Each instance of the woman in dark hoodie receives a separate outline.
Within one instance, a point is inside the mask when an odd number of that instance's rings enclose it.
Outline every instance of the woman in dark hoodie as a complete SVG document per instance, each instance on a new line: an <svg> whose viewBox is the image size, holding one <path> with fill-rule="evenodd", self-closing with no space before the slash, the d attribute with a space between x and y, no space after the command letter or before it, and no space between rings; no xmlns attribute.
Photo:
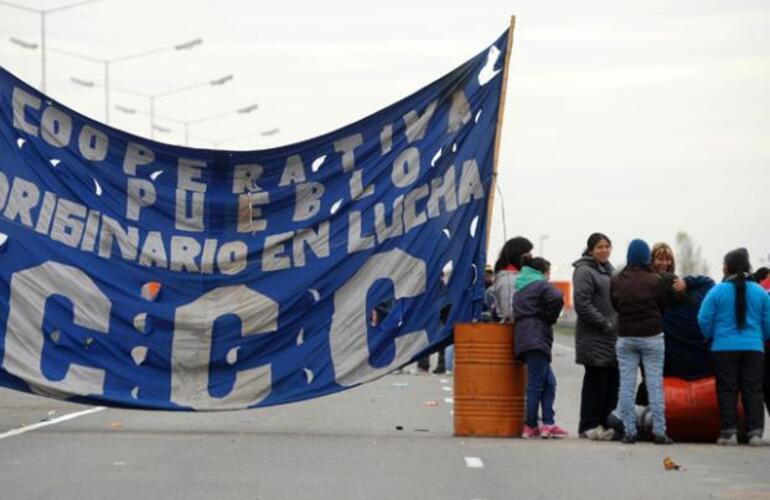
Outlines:
<svg viewBox="0 0 770 500"><path fill-rule="evenodd" d="M611 292L612 302L618 313L618 337L616 348L620 374L619 407L625 430L623 442L629 444L635 443L637 434L637 417L634 403L637 377L640 363L644 365L645 377L652 414L654 443L659 444L669 444L673 442L666 434L665 403L663 384L663 369L665 348L663 330L663 311L666 299L667 288L665 280L650 267L651 253L648 244L639 238L630 243L627 254L627 266L611 280Z"/></svg>
<svg viewBox="0 0 770 500"><path fill-rule="evenodd" d="M609 440L613 438L614 430L605 428L608 417L617 404L619 378L615 353L616 331L616 314L612 306L610 296L610 279L614 269L609 260L612 248L610 239L602 233L593 233L588 239L586 249L581 258L574 262L573 285L573 301L577 317L575 334L576 362L585 367L581 396L579 432L580 437L598 440Z"/></svg>
<svg viewBox="0 0 770 500"><path fill-rule="evenodd" d="M553 340L553 331L552 326L558 318L564 304L562 293L548 281L550 274L550 262L539 257L525 263L515 282L516 293L513 298L513 313L516 325L515 349L517 358L523 360L527 367L527 383L526 422L522 434L524 438L544 437L559 438L566 437L568 433L555 424L553 407L556 390L556 380L551 367L551 352ZM542 409L542 426L538 427L538 409Z"/></svg>

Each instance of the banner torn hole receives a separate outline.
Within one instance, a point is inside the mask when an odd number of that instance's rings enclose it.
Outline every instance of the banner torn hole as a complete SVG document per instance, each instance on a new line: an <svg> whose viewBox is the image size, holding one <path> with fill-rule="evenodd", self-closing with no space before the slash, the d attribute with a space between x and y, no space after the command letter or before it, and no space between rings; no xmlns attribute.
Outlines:
<svg viewBox="0 0 770 500"><path fill-rule="evenodd" d="M479 217L477 214L472 220L470 226L470 233L471 237L475 237L477 229Z"/></svg>
<svg viewBox="0 0 770 500"><path fill-rule="evenodd" d="M478 81L481 86L483 86L493 79L501 71L498 69L494 69L501 52L497 47L491 46L489 50L486 63L479 73L478 77Z"/></svg>
<svg viewBox="0 0 770 500"><path fill-rule="evenodd" d="M311 167L313 172L317 172L323 164L326 158L326 154L316 158L312 163Z"/></svg>
<svg viewBox="0 0 770 500"><path fill-rule="evenodd" d="M431 166L434 167L439 159L441 158L443 151L443 147L439 148L433 157L431 161Z"/></svg>
<svg viewBox="0 0 770 500"><path fill-rule="evenodd" d="M241 346L238 346L231 348L228 352L226 356L226 361L229 365L233 365L237 362L238 358L238 351L240 350Z"/></svg>

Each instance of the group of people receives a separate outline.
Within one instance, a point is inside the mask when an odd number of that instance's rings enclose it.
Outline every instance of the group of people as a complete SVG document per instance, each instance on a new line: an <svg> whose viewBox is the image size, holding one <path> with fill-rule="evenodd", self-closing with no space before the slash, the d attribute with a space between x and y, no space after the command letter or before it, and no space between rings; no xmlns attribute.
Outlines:
<svg viewBox="0 0 770 500"><path fill-rule="evenodd" d="M656 444L673 444L666 431L664 375L693 380L715 375L721 434L716 442L726 445L738 444L738 396L742 402L745 415L745 440L752 445L761 445L764 426L764 404L770 410L770 354L765 343L770 341L770 302L768 272L763 268L752 274L748 252L741 247L724 255L723 280L718 284L706 276L677 277L673 250L665 242L650 246L639 238L629 243L625 267L617 272L610 262L613 242L603 233L590 234L583 255L573 263L573 301L577 318L575 332L576 362L585 368L581 393L579 437L596 440L618 440L631 445L642 437L639 405L647 406L652 417L651 438ZM522 434L525 438L567 436L567 432L555 424L554 407L557 382L550 364L554 325L565 303L561 292L549 282L550 263L542 257L532 257L533 244L525 237L517 237L505 242L494 267L494 279L487 293L491 314L500 320L516 322L515 356L527 364L526 422ZM640 366L643 374L643 384L636 388Z"/></svg>

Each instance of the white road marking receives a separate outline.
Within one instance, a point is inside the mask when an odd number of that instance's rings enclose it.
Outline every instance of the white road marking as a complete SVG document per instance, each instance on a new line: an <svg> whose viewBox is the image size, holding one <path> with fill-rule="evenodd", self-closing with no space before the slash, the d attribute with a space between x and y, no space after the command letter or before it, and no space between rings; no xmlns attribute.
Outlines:
<svg viewBox="0 0 770 500"><path fill-rule="evenodd" d="M565 346L554 342L553 345L554 346L567 351L575 353L575 349L571 347Z"/></svg>
<svg viewBox="0 0 770 500"><path fill-rule="evenodd" d="M449 404L453 404L454 401L453 398L451 398L447 397L449 398L444 398L444 402Z"/></svg>
<svg viewBox="0 0 770 500"><path fill-rule="evenodd" d="M466 464L467 467L472 468L483 468L484 466L483 462L480 458L476 457L464 457Z"/></svg>
<svg viewBox="0 0 770 500"><path fill-rule="evenodd" d="M11 437L25 433L34 430L70 420L83 416L101 411L106 409L106 407L96 407L90 409L65 415L49 420L25 426L5 432L5 433L0 434L0 439Z"/></svg>
<svg viewBox="0 0 770 500"><path fill-rule="evenodd" d="M448 386L442 386L442 390L449 392L453 391L452 390L452 388Z"/></svg>
<svg viewBox="0 0 770 500"><path fill-rule="evenodd" d="M440 379L440 383L445 384L449 383L449 380L445 378L441 378L443 379Z"/></svg>

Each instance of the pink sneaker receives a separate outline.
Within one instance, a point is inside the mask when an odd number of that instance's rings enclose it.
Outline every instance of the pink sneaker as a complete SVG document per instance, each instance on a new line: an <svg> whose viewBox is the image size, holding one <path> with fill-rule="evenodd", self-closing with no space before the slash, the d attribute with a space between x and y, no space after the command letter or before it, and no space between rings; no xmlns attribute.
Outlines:
<svg viewBox="0 0 770 500"><path fill-rule="evenodd" d="M531 439L540 437L540 429L536 427L530 427L525 424L522 433L522 439Z"/></svg>
<svg viewBox="0 0 770 500"><path fill-rule="evenodd" d="M544 424L540 428L540 435L544 438L564 438L568 437L569 433L555 424L549 425Z"/></svg>

